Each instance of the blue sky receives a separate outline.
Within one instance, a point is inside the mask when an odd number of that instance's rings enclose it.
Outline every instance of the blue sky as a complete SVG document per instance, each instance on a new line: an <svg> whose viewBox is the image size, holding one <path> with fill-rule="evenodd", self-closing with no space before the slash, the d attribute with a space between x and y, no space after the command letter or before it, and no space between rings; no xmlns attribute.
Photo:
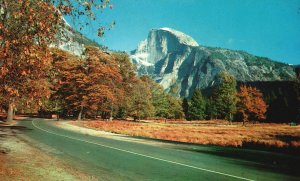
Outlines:
<svg viewBox="0 0 300 181"><path fill-rule="evenodd" d="M102 14L100 14L97 20L107 25L109 22L116 21L116 26L111 30L106 32L104 38L97 38L95 29L98 26L94 25L85 29L83 33L88 37L114 50L118 50L129 51L135 49L138 43L147 37L149 30L162 27L169 27L183 32L191 36L201 45L215 47L220 47L238 50L243 50L253 54L292 64L300 64L300 0L110 0L113 6L112 10L108 9Z"/></svg>

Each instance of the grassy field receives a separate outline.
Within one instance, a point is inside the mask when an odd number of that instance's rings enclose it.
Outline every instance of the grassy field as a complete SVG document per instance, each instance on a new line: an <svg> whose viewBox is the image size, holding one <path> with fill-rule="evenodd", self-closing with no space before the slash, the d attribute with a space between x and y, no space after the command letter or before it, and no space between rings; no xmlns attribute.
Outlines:
<svg viewBox="0 0 300 181"><path fill-rule="evenodd" d="M269 123L249 124L246 126L242 126L241 123L234 123L231 125L226 121L222 120L200 121L144 121L140 122L120 121L110 121L112 122L95 120L93 121L72 121L72 124L89 128L128 135L174 141L209 145L230 146L238 147L253 146L258 147L258 146L274 148L293 148L300 149L300 126L291 126L287 124L273 124Z"/></svg>

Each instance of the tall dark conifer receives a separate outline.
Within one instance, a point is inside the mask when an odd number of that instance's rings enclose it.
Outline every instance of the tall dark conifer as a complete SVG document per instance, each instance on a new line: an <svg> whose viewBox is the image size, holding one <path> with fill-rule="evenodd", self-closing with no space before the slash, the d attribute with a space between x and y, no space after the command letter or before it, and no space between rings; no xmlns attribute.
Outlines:
<svg viewBox="0 0 300 181"><path fill-rule="evenodd" d="M205 101L203 97L200 89L196 89L191 99L191 103L189 109L189 119L192 120L197 120L204 119L206 117L205 114L206 105L205 107Z"/></svg>
<svg viewBox="0 0 300 181"><path fill-rule="evenodd" d="M182 108L186 119L189 120L189 103L187 98L184 98L182 104Z"/></svg>
<svg viewBox="0 0 300 181"><path fill-rule="evenodd" d="M236 104L237 100L236 93L236 81L234 77L228 73L226 72L221 72L218 78L220 82L213 92L212 99L212 103L217 112L217 114L216 118L226 119L228 120L232 120L233 116L236 112Z"/></svg>

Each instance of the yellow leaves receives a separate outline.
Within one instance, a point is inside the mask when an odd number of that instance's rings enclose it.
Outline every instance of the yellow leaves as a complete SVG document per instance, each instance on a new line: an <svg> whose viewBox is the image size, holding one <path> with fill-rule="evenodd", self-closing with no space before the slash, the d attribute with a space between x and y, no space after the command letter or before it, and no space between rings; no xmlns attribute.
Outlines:
<svg viewBox="0 0 300 181"><path fill-rule="evenodd" d="M83 4L85 5L85 10L87 11L91 10L91 6L86 0Z"/></svg>

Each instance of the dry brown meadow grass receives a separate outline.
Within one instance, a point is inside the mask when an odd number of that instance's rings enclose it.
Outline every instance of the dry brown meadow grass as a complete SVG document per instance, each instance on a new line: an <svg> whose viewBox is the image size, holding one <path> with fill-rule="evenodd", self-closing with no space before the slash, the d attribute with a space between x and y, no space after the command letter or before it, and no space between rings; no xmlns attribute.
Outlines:
<svg viewBox="0 0 300 181"><path fill-rule="evenodd" d="M223 120L199 121L144 121L140 122L120 121L82 121L81 122L75 121L71 123L89 128L97 129L110 132L124 134L134 136L138 136L158 139L174 141L210 145L230 146L239 147L247 145L252 145L268 147L287 148L300 148L300 126L291 126L287 124L260 123L258 124L249 124L245 127L238 123L228 124L228 122Z"/></svg>

